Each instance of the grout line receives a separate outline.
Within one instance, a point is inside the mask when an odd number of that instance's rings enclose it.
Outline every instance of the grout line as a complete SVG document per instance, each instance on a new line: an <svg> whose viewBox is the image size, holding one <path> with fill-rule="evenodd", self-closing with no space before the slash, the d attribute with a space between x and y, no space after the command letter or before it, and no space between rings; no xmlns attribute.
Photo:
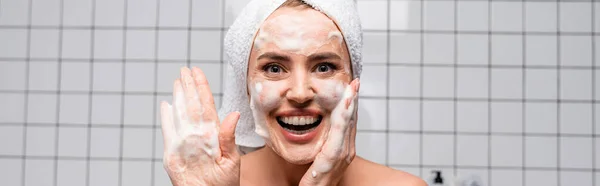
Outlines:
<svg viewBox="0 0 600 186"><path fill-rule="evenodd" d="M22 142L23 146L21 153L24 157L27 153L27 136L28 124L27 120L28 116L29 93L30 69L31 44L31 27L33 11L33 4L32 0L29 0L28 16L27 36L26 51L27 57L26 55L25 82L25 87L24 98L23 121L25 121L22 128L23 132ZM26 178L26 162L27 162L25 158L21 158L21 174L20 176L21 186L25 186Z"/></svg>
<svg viewBox="0 0 600 186"><path fill-rule="evenodd" d="M158 103L156 102L157 98L158 80L158 70L159 64L158 60L159 56L158 57L160 42L160 30L156 29L154 38L155 42L154 49L154 84L153 103L153 109L151 117L152 117L152 140L150 143L152 144L151 151L152 155L151 156L153 160L155 158L156 138L156 125L157 105ZM155 20L156 28L160 27L160 19L161 11L160 6L161 4L161 0L156 0L156 16ZM155 163L150 163L151 170L150 171L150 185L153 186L155 185ZM190 41L189 35L190 35L188 31L188 37L187 41L189 46ZM187 52L189 55L189 47ZM189 67L189 59L187 64ZM192 8L188 5L190 10ZM188 19L188 23L191 21Z"/></svg>
<svg viewBox="0 0 600 186"><path fill-rule="evenodd" d="M423 93L424 85L423 87L424 79L423 71L424 65L424 44L425 46L424 37L424 31L423 33L424 25L424 8L425 0L420 0L420 26L421 30L420 35L420 46L419 67L420 65L419 72L420 70L419 77L419 90L420 88L419 95L420 93L419 100L419 138L420 142L419 151L420 156L419 159L419 169L421 173L420 177L425 177L425 174L423 170L424 166L423 165L424 150L423 149L424 144L423 118L424 114L423 113L424 109L423 108ZM427 184L431 180L426 180Z"/></svg>
<svg viewBox="0 0 600 186"><path fill-rule="evenodd" d="M492 166L491 160L492 158L492 135L491 128L492 96L492 40L492 7L493 5L492 0L488 0L488 27L487 40L488 44L487 49L487 59L488 81L488 96L487 94L488 110L487 112L488 116L487 120L488 130L487 134L488 136L488 146L487 150L488 154L487 169L489 170ZM493 180L492 176L491 171L488 171L488 185L492 186L492 180Z"/></svg>
<svg viewBox="0 0 600 186"><path fill-rule="evenodd" d="M458 30L457 32L458 26L458 0L453 1L454 16L453 31L454 29L453 39L454 43L453 44L453 65L455 66L453 69L453 101L452 99L453 107L453 137L453 168L454 178L456 178L458 174L458 137L457 133L458 127L458 122L457 118L458 114L458 73L458 69L456 66L458 63Z"/></svg>
<svg viewBox="0 0 600 186"><path fill-rule="evenodd" d="M60 112L62 84L62 66L63 61L59 59L58 63L57 84L57 94L56 109L55 118L56 116L55 131L54 152L57 157L59 154L59 140L60 132L59 128L60 118ZM58 43L58 54L59 58L62 58L63 47L64 31L62 28L64 23L64 4L65 6L64 0L60 0L60 19L59 26L60 24ZM58 158L55 158L53 164L54 171L53 176L53 185L56 186L59 184L57 179L58 175Z"/></svg>
<svg viewBox="0 0 600 186"><path fill-rule="evenodd" d="M524 186L526 185L526 150L527 152L526 145L526 123L527 113L526 108L527 110L526 103L526 76L527 56L527 39L523 35L522 42L522 65L521 74L522 78L521 87L521 96L522 100L521 105L521 111L522 115L521 120L521 128L522 132L521 145L521 176L522 176L521 180L521 184ZM527 3L526 0L522 0L522 31L525 32L527 19L526 14Z"/></svg>
<svg viewBox="0 0 600 186"><path fill-rule="evenodd" d="M120 117L119 132L119 158L118 163L119 161L118 168L118 186L122 186L122 182L123 178L122 174L123 172L123 156L124 124L124 109L125 95L123 91L121 94ZM125 86L126 82L126 77L127 59L126 61L127 53L127 29L123 29L122 38L123 39L122 44L122 58L121 63L122 61L121 76L121 90L126 90ZM129 2L128 0L124 0L124 4L123 23L124 26L128 25L128 11L129 5L128 7Z"/></svg>
<svg viewBox="0 0 600 186"><path fill-rule="evenodd" d="M220 87L220 92L223 93L224 91L223 89L224 85L225 73L229 73L227 72L223 73L224 65L224 56L223 58L224 52L224 41L225 35L223 31L227 30L225 26L226 8L227 0L222 0L221 3L221 25L222 29L220 33L220 47L221 45L220 52L219 60L220 66L220 73L221 77L219 82L221 86ZM223 100L222 96L219 100L219 108L221 104L222 105ZM219 113L217 109L217 116L218 114Z"/></svg>
<svg viewBox="0 0 600 186"><path fill-rule="evenodd" d="M385 135L386 139L385 150L385 165L389 167L389 158L390 160L389 154L390 136L389 132L390 126L389 122L390 98L389 100L390 95L390 91L389 87L390 83L390 48L390 42L391 38L390 31L390 23L391 15L390 17L391 5L391 1L387 0L387 17L386 26L388 31L386 33L386 68L386 100L385 104L386 112L386 119L385 117L386 125L386 131Z"/></svg>
<svg viewBox="0 0 600 186"><path fill-rule="evenodd" d="M596 137L593 136L596 134L596 129L597 129L595 125L596 121L596 115L595 117L596 109L596 104L592 103L591 105L592 133L591 131L593 137L591 138L592 142L592 163L591 167L596 168L596 161L598 161L596 157L597 156L596 149L597 151L596 144ZM596 54L595 56L596 47L595 36L591 36L591 51L593 67L596 67ZM592 69L591 71L592 75L592 85L591 93L592 99L596 99L596 95L595 97L596 91L596 70ZM596 18L595 20L596 13L595 9L596 3L592 2L590 7L591 9L591 29L594 30L596 25L595 24ZM593 171L592 174L592 185L596 185L597 179L596 180L596 176Z"/></svg>
<svg viewBox="0 0 600 186"><path fill-rule="evenodd" d="M91 149L91 144L92 126L91 128L92 122L92 108L94 91L90 91L88 95L88 109L87 132L87 137L86 158L85 185L88 186L90 185L90 169L91 161L90 163ZM94 71L95 63L94 59L95 53L95 30L96 29L91 29L90 40L91 40L90 47L90 54L91 58L90 63L89 79L90 83L89 86L89 90L93 90L94 84ZM91 22L92 28L95 26L96 18L95 13L97 0L92 0L91 18Z"/></svg>
<svg viewBox="0 0 600 186"><path fill-rule="evenodd" d="M556 95L557 103L556 116L557 128L556 126L557 134L557 152L556 150L557 158L556 160L557 162L556 170L557 174L556 178L557 180L557 186L561 186L561 139L562 141L561 135L562 131L560 130L561 122L560 120L561 116L561 90L560 92L561 86L561 81L560 83L561 75L561 69L556 69L557 76L556 83L557 81ZM561 26L560 28L561 23L560 18L561 13L560 11L561 5L561 0L557 0L557 5L556 9L557 15L557 31L558 29L557 36L557 49L556 53L557 65L560 68L562 62L561 58Z"/></svg>

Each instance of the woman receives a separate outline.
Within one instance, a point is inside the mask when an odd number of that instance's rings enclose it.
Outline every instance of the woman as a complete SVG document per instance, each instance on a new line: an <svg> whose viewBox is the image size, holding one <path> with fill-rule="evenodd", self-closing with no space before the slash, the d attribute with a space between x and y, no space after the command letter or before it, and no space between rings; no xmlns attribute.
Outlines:
<svg viewBox="0 0 600 186"><path fill-rule="evenodd" d="M161 106L162 124L165 147L164 161L166 170L174 185L394 185L420 186L426 185L421 179L404 172L391 169L355 156L356 113L361 65L361 54L362 34L354 2L350 0L319 1L305 0L255 0L250 2L229 30L225 46L229 59L226 87L220 121L214 105L213 97L203 72L197 68L181 68L181 78L175 81L173 106L163 101Z"/></svg>

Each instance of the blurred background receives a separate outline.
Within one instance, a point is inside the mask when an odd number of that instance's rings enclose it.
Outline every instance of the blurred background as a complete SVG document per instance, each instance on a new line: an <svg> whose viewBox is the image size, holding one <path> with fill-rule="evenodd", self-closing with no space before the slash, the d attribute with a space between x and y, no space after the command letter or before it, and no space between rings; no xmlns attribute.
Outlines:
<svg viewBox="0 0 600 186"><path fill-rule="evenodd" d="M600 148L597 136L600 131L596 117L600 115L596 102L599 94L596 73L596 32L600 29L599 4L585 0L409 0L357 0L364 31L364 69L361 86L357 146L358 155L375 162L409 172L430 181L434 170L440 170L446 182L457 178L471 177L482 180L480 185L499 186L599 186ZM157 103L161 100L171 100L171 85L182 66L199 66L205 71L218 104L223 90L225 57L222 48L223 38L229 26L249 0L0 0L0 179L5 186L82 186L113 186L171 185L162 166L162 141Z"/></svg>

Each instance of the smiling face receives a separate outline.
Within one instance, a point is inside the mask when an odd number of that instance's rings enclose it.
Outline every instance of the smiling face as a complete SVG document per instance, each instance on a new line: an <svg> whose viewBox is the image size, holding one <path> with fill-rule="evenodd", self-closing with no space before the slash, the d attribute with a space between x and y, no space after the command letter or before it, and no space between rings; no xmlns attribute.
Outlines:
<svg viewBox="0 0 600 186"><path fill-rule="evenodd" d="M312 162L324 143L330 127L330 114L340 100L345 87L351 80L351 73L350 60L347 48L339 29L334 22L322 13L311 8L301 7L281 7L272 14L262 25L256 36L249 60L247 84L250 97L250 104L254 116L257 133L265 138L266 144L278 154L289 162L296 164L304 164Z"/></svg>

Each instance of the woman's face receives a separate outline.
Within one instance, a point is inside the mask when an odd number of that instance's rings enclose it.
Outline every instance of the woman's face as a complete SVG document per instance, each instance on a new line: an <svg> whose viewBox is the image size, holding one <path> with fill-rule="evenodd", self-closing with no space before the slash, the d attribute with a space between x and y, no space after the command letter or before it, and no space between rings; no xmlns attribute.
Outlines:
<svg viewBox="0 0 600 186"><path fill-rule="evenodd" d="M254 115L257 133L265 138L267 145L289 162L297 164L304 164L312 162L326 140L330 125L330 113L340 100L345 87L351 80L351 71L350 60L346 45L340 32L335 23L324 14L311 8L300 8L282 7L273 13L262 25L256 36L249 60L248 73L248 89L250 96L250 104Z"/></svg>

